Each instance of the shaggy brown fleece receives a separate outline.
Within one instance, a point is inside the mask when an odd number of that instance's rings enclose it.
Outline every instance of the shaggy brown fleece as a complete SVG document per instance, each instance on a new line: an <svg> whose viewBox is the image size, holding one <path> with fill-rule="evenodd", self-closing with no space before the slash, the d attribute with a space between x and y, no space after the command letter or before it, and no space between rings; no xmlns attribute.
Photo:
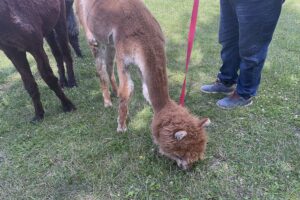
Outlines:
<svg viewBox="0 0 300 200"><path fill-rule="evenodd" d="M200 159L204 159L204 153L206 148L207 138L206 133L204 127L209 123L209 119L205 118L200 120L196 117L190 114L189 113L186 108L178 105L173 101L171 101L159 112L154 114L152 125L152 131L154 142L159 145L160 151L163 154L177 161L177 164L185 169L189 168L191 164ZM176 133L181 131L184 131L188 134L182 137L184 138L176 138Z"/></svg>

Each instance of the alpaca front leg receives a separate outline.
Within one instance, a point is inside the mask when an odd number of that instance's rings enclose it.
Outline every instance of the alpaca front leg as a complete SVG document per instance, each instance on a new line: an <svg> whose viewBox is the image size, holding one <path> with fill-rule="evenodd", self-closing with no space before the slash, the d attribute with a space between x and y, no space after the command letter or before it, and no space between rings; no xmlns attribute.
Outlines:
<svg viewBox="0 0 300 200"><path fill-rule="evenodd" d="M119 77L119 82L120 82L118 91L119 101L119 110L118 125L117 132L124 132L127 130L126 121L128 113L128 105L130 98L131 95L134 89L134 86L129 73L125 68L123 62L117 60L118 73Z"/></svg>
<svg viewBox="0 0 300 200"><path fill-rule="evenodd" d="M107 72L105 68L104 69L102 64L102 67L97 66L97 72L99 76L100 80L100 86L102 90L102 94L104 101L104 107L111 107L112 105L112 103L109 90L109 78Z"/></svg>
<svg viewBox="0 0 300 200"><path fill-rule="evenodd" d="M122 98L120 99L119 110L119 114L117 122L118 122L117 132L125 132L127 131L127 127L126 123L128 111L128 100L124 99L126 98Z"/></svg>
<svg viewBox="0 0 300 200"><path fill-rule="evenodd" d="M109 89L109 76L107 72L106 61L105 62L106 47L104 46L100 46L102 47L92 47L92 51L94 56L96 60L96 67L97 73L99 77L100 81L100 86L102 90L102 93L104 101L104 106L107 107L111 107L112 105Z"/></svg>
<svg viewBox="0 0 300 200"><path fill-rule="evenodd" d="M58 80L54 75L50 66L48 58L46 53L43 48L43 44L41 42L33 53L32 54L36 61L38 70L39 71L42 78L52 91L54 91L56 95L61 101L63 108L64 112L69 112L75 110L76 110L76 108L72 102L68 99L62 90L58 83Z"/></svg>
<svg viewBox="0 0 300 200"><path fill-rule="evenodd" d="M31 71L30 66L26 57L26 53L25 52L21 52L16 49L9 49L11 50L6 50L4 51L7 56L12 62L20 74L25 88L31 97L32 99L35 111L35 115L33 119L30 121L34 122L42 120L44 117L44 110L40 99L40 95L37 84L35 81Z"/></svg>

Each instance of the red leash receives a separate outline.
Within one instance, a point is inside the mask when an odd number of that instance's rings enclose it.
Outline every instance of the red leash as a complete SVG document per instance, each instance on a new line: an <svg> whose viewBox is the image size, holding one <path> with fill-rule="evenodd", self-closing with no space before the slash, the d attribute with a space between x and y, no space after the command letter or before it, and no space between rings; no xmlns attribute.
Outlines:
<svg viewBox="0 0 300 200"><path fill-rule="evenodd" d="M186 59L186 65L184 81L182 87L180 99L179 105L184 106L185 99L186 85L186 78L189 66L191 54L192 52L194 40L196 29L197 20L199 4L199 0L194 0L194 2L192 14L191 19L189 32L188 39L188 43Z"/></svg>

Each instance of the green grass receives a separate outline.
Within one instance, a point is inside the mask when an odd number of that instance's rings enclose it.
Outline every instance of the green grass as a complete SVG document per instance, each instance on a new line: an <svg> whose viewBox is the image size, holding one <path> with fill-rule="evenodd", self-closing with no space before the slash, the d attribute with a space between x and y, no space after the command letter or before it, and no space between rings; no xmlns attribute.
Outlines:
<svg viewBox="0 0 300 200"><path fill-rule="evenodd" d="M63 114L58 100L41 79L37 72L34 60L30 56L30 62L39 86L46 113L45 120L37 125L31 125L29 121L34 111L30 98L24 89L19 75L4 55L0 54L0 199L163 199L176 199L180 200L197 199L300 199L300 193L300 4L298 0L287 0L275 34L264 70L259 94L251 107L229 111L220 110L214 103L223 96L200 94L199 85L214 81L220 62L219 56L220 46L217 42L219 11L218 1L203 0L201 4L197 36L188 79L188 91L186 105L195 115L210 117L213 123L208 129L209 141L205 160L197 163L194 169L187 173L180 170L169 160L156 154L156 148L151 139L150 128L152 110L142 97L140 81L134 69L135 93L131 101L129 129L125 134L116 134L117 122L117 99L113 99L113 109L104 108L103 101L95 71L94 62L82 35L81 44L86 57L82 60L75 58L75 70L80 87L73 89L65 89L66 94L71 98L78 108L76 112ZM160 23L167 38L168 70L171 97L178 100L183 74L187 33L192 1L170 0L145 0L147 4ZM56 72L54 60L50 55L51 64Z"/></svg>

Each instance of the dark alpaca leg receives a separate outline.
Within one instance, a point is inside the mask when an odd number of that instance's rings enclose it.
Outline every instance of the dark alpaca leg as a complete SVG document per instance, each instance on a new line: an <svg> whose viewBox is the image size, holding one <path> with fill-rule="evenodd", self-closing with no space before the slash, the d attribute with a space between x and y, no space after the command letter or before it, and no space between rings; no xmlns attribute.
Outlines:
<svg viewBox="0 0 300 200"><path fill-rule="evenodd" d="M63 59L63 55L59 46L58 46L54 31L52 31L48 36L47 34L46 39L51 49L52 53L53 54L57 64L59 75L59 82L61 86L61 87L68 86L67 80L65 76L65 72Z"/></svg>
<svg viewBox="0 0 300 200"><path fill-rule="evenodd" d="M10 49L4 51L7 56L12 62L20 74L25 88L31 97L32 99L35 110L35 115L33 119L31 121L33 122L42 120L44 116L44 110L42 104L40 100L40 94L38 88L31 71L30 68L28 61L26 57L26 53L25 52L21 52L16 49Z"/></svg>
<svg viewBox="0 0 300 200"><path fill-rule="evenodd" d="M75 81L75 76L73 68L73 60L71 55L70 50L68 43L68 37L65 31L60 27L58 27L54 30L56 30L58 42L59 42L62 52L64 56L64 60L66 64L67 71L68 77L68 87L72 87L77 86L76 79Z"/></svg>
<svg viewBox="0 0 300 200"><path fill-rule="evenodd" d="M69 33L69 37L70 43L74 50L77 56L81 58L83 57L79 44L79 42L78 35L71 36Z"/></svg>
<svg viewBox="0 0 300 200"><path fill-rule="evenodd" d="M62 13L56 26L55 25L55 30L57 35L57 39L61 48L64 58L66 65L68 77L68 86L71 87L77 86L76 79L75 81L75 76L73 68L73 61L70 50L69 45L69 39L67 33L66 23L64 13Z"/></svg>
<svg viewBox="0 0 300 200"><path fill-rule="evenodd" d="M83 57L80 49L78 37L79 33L79 29L77 23L73 8L73 0L65 0L66 6L66 14L68 34L71 46L72 46L75 52L78 57Z"/></svg>
<svg viewBox="0 0 300 200"><path fill-rule="evenodd" d="M49 87L49 88L55 92L57 96L61 101L63 107L63 111L68 112L76 109L72 102L67 98L58 83L58 79L55 77L49 64L49 61L47 56L44 50L42 45L36 49L32 53L37 63L37 66L42 78L46 83Z"/></svg>

